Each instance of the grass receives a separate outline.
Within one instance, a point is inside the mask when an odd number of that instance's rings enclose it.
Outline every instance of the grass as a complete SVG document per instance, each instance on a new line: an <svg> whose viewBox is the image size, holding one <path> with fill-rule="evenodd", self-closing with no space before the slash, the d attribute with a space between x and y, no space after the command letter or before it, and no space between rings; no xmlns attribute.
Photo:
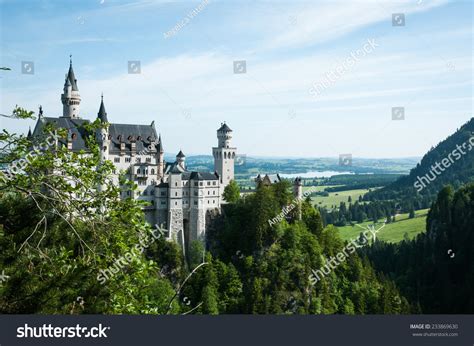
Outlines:
<svg viewBox="0 0 474 346"><path fill-rule="evenodd" d="M427 214L429 209L415 211L415 218L409 220L408 214L400 214L396 216L396 222L388 224L377 233L377 238L384 241L394 243L402 241L406 232L408 235L409 239L413 239L418 234L425 231ZM346 226L342 227L338 227L341 238L345 240L349 240L357 238L362 231L364 230L357 226ZM360 224L363 228L371 224L371 222L365 222ZM381 224L375 227L375 229L379 228ZM384 221L378 220L382 223Z"/></svg>
<svg viewBox="0 0 474 346"><path fill-rule="evenodd" d="M318 196L311 196L312 203L318 207L322 207L325 206L329 208L333 206L339 207L340 202L348 202L349 195L352 199L353 203L359 200L359 196L365 195L370 190L366 189L357 189L353 190L350 190L334 192L330 192L328 197ZM323 191L327 186L317 186L315 191ZM334 185L330 187L335 187Z"/></svg>

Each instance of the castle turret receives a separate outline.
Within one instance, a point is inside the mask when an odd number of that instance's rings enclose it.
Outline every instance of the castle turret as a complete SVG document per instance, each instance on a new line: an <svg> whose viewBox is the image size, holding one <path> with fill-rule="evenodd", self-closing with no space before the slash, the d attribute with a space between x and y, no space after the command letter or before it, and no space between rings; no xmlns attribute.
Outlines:
<svg viewBox="0 0 474 346"><path fill-rule="evenodd" d="M158 178L162 178L164 175L164 150L161 137L161 133L159 136L157 147L158 163Z"/></svg>
<svg viewBox="0 0 474 346"><path fill-rule="evenodd" d="M63 94L61 95L61 99L63 106L63 117L72 118L79 118L80 104L81 100L77 85L77 81L75 77L72 65L72 60L71 58L69 70L65 78L65 82L63 90Z"/></svg>
<svg viewBox="0 0 474 346"><path fill-rule="evenodd" d="M176 161L184 170L185 168L185 157L184 153L180 150L176 157Z"/></svg>
<svg viewBox="0 0 474 346"><path fill-rule="evenodd" d="M97 129L96 137L97 135L97 140L102 149L101 152L101 156L102 160L109 160L109 145L110 147L109 130L108 125ZM101 96L101 102L97 116L98 119L104 124L108 123L107 114L104 103L103 94Z"/></svg>
<svg viewBox="0 0 474 346"><path fill-rule="evenodd" d="M234 163L236 152L236 147L231 147L232 131L226 123L224 122L218 130L217 129L218 146L213 148L214 164L214 169L219 176L222 189L229 184L230 181L234 179Z"/></svg>
<svg viewBox="0 0 474 346"><path fill-rule="evenodd" d="M105 108L105 106L103 100L103 93L101 96L101 102L97 118L100 119L102 123L106 123L108 122L107 115Z"/></svg>

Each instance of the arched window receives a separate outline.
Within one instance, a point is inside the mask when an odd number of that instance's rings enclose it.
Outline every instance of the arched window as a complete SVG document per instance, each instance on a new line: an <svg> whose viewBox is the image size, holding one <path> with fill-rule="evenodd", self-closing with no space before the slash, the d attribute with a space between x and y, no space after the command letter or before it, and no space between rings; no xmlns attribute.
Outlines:
<svg viewBox="0 0 474 346"><path fill-rule="evenodd" d="M151 172L151 174L154 175L155 173L155 171L152 167Z"/></svg>
<svg viewBox="0 0 474 346"><path fill-rule="evenodd" d="M227 159L227 154L228 153L224 152L224 159Z"/></svg>
<svg viewBox="0 0 474 346"><path fill-rule="evenodd" d="M137 169L137 174L140 174L140 168Z"/></svg>

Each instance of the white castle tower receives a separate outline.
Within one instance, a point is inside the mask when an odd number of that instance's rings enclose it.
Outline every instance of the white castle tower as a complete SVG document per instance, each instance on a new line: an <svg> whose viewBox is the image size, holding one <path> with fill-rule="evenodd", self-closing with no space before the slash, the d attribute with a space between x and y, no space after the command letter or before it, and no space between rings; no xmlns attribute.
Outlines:
<svg viewBox="0 0 474 346"><path fill-rule="evenodd" d="M66 76L65 81L63 92L61 96L61 100L63 105L63 117L72 118L79 118L79 114L81 98L78 90L77 83L72 66L72 59L70 59L70 65L69 70Z"/></svg>
<svg viewBox="0 0 474 346"><path fill-rule="evenodd" d="M101 157L102 161L109 160L109 148L110 146L109 129L107 125L106 127L99 129L96 134L97 136L97 140L101 147ZM101 96L101 102L98 113L97 117L103 124L108 123L107 114L105 108L103 94Z"/></svg>
<svg viewBox="0 0 474 346"><path fill-rule="evenodd" d="M234 163L236 152L236 147L231 147L232 131L225 122L221 124L221 127L217 130L218 146L213 148L214 164L214 170L218 173L221 186L221 192L228 185L230 181L234 179Z"/></svg>

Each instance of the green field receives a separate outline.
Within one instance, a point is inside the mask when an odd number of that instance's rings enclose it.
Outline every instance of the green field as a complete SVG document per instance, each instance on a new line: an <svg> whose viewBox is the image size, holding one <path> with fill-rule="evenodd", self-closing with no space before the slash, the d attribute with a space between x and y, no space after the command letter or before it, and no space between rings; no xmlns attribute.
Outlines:
<svg viewBox="0 0 474 346"><path fill-rule="evenodd" d="M429 209L425 209L423 210L419 210L415 212L415 218L409 220L408 214L400 214L396 216L396 222L388 224L377 233L377 239L393 243L398 242L404 239L404 233L408 234L409 239L413 239L418 234L425 231L427 214ZM346 226L342 227L338 227L341 238L345 240L349 240L357 238L362 231L364 230L357 226ZM371 224L371 222L365 222L360 225L365 227ZM382 224L378 224L375 229L379 228Z"/></svg>
<svg viewBox="0 0 474 346"><path fill-rule="evenodd" d="M350 190L335 192L330 192L328 197L318 196L312 196L311 199L312 203L318 207L322 207L325 206L329 208L334 205L337 207L340 205L340 202L348 202L348 197L351 196L353 202L358 201L359 196L363 196L365 194L370 190L366 189L357 189L355 190ZM319 186L313 187L318 191L324 191L325 188L330 187L336 187L336 184L331 186ZM308 187L304 187L304 191L312 187Z"/></svg>

